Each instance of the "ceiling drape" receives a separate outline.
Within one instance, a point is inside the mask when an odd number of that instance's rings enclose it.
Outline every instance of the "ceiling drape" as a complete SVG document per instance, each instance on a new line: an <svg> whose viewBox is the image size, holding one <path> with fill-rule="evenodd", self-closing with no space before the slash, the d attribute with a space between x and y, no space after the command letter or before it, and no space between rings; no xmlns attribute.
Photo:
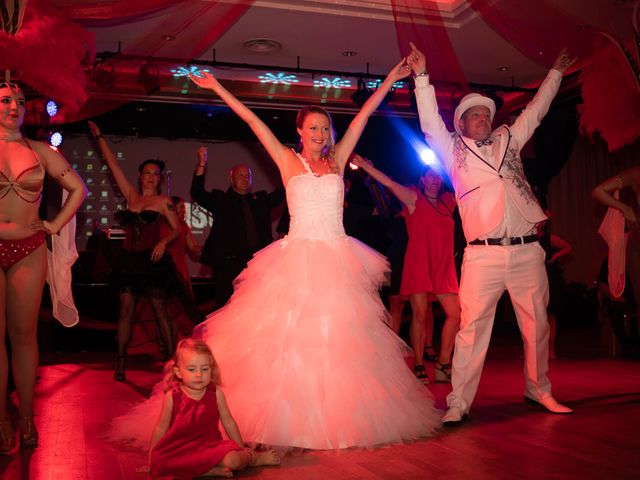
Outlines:
<svg viewBox="0 0 640 480"><path fill-rule="evenodd" d="M580 124L582 131L589 135L600 135L607 143L611 152L640 138L640 32L636 31L639 20L635 19L636 43L631 39L616 39L611 32L600 32L581 22L558 6L544 0L468 0L469 6L487 25L529 59L550 69L561 48L566 47L570 55L578 57L578 61L571 69L581 71L580 79L583 104L581 108ZM451 104L440 105L445 117L463 93L468 92L468 84L446 29L444 20L437 1L391 0L400 51L409 52L409 41L413 41L425 54L430 75L437 81L454 84L447 98ZM506 104L512 108L519 103L508 97ZM637 5L633 15L640 16ZM627 45L627 56L621 49Z"/></svg>
<svg viewBox="0 0 640 480"><path fill-rule="evenodd" d="M124 23L137 20L145 16L165 9L174 6L187 3L201 3L190 0L113 0L109 1L99 0L52 0L52 3L58 8L70 19L78 22L85 26Z"/></svg>
<svg viewBox="0 0 640 480"><path fill-rule="evenodd" d="M93 1L53 0L57 8L77 23L66 22L81 30L80 25L109 25L115 23L126 23L141 22L159 11L171 14L145 32L134 44L125 45L120 53L124 56L137 57L163 57L186 63L206 53L220 36L246 13L255 1L241 0L234 2L224 2L164 0L150 0L99 2ZM65 109L54 121L61 123L68 123L96 116L122 105L125 101L90 99L81 109ZM43 93L59 100L64 94L69 95L71 91L80 99L73 105L78 105L85 90L78 85L71 87L63 79L59 79L60 88L56 92L58 96L32 85ZM27 123L40 123L39 119L27 112ZM159 82L169 81L168 77L159 76ZM58 32L51 34L48 38L57 38ZM40 108L32 108L30 112L38 112ZM30 0L41 2L46 5L45 0ZM42 37L37 41L44 42ZM70 102L63 102L70 106Z"/></svg>

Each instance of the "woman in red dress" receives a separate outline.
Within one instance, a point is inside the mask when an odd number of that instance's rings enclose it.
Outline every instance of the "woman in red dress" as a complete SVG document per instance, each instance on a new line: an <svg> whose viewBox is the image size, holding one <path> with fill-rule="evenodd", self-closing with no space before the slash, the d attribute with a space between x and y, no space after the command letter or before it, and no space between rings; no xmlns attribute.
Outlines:
<svg viewBox="0 0 640 480"><path fill-rule="evenodd" d="M355 155L352 163L365 171L372 177L387 187L405 205L404 213L409 239L405 256L400 295L410 295L413 314L411 328L411 342L415 357L414 374L425 383L429 383L424 367L423 353L426 345L432 344L433 320L431 305L434 299L438 300L445 312L446 318L442 331L440 355L436 364L435 373L436 381L450 382L451 372L451 358L456 334L459 328L460 318L460 309L458 297L458 283L454 262L453 243L455 198L450 192L443 192L443 179L433 167L426 165L420 177L420 188L408 187L399 184L378 170L367 160Z"/></svg>

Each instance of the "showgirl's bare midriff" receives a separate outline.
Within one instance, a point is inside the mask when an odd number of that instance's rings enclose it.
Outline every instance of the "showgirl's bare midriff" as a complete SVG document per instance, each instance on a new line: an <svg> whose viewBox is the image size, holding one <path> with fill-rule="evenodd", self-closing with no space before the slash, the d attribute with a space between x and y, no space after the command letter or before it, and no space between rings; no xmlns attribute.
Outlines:
<svg viewBox="0 0 640 480"><path fill-rule="evenodd" d="M31 237L35 232L30 228L30 224L38 220L38 203L34 204L27 204L16 196L14 192L9 192L0 202L0 240L13 240Z"/></svg>

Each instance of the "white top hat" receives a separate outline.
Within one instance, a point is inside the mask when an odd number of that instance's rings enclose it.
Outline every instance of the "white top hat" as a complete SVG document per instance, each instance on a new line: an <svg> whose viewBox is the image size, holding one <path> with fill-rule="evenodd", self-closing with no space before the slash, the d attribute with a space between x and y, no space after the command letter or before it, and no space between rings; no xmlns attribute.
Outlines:
<svg viewBox="0 0 640 480"><path fill-rule="evenodd" d="M483 106L489 109L491 122L493 120L496 110L495 102L489 97L476 93L471 93L464 96L455 110L454 115L454 127L456 132L460 135L462 135L459 125L459 121L463 114L469 109L475 106Z"/></svg>

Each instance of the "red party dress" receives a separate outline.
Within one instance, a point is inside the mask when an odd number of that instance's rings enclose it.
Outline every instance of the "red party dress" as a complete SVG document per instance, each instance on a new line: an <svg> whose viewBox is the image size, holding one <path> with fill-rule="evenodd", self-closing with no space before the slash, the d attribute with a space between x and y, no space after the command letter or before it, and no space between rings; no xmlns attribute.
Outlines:
<svg viewBox="0 0 640 480"><path fill-rule="evenodd" d="M189 478L205 474L219 463L229 451L243 450L235 441L223 439L219 429L219 416L215 388L208 389L200 400L195 400L187 396L179 388L172 391L173 403L171 422L167 431L154 448L151 455L151 470L154 476L168 476Z"/></svg>
<svg viewBox="0 0 640 480"><path fill-rule="evenodd" d="M435 205L430 202L419 189L413 188L417 196L415 211L410 215L405 209L404 214L409 238L405 256L403 273L400 291L401 296L422 293L441 294L458 293L458 283L455 269L453 248L454 244L454 223L452 215L455 207L454 196L450 193L443 193Z"/></svg>

